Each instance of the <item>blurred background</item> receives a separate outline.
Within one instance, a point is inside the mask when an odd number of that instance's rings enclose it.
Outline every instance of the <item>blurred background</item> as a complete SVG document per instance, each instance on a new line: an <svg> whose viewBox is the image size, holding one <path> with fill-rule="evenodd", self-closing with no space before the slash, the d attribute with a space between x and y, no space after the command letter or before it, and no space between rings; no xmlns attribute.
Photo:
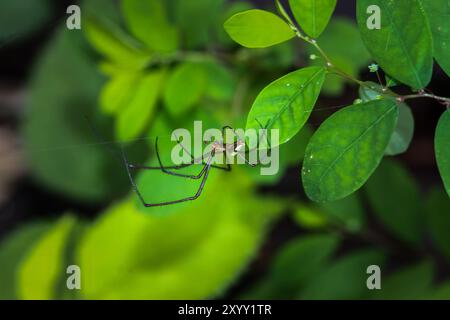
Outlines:
<svg viewBox="0 0 450 320"><path fill-rule="evenodd" d="M248 112L257 94L269 83L293 70L322 62L309 60L312 49L296 40L267 49L245 49L232 42L223 30L223 22L233 14L251 8L262 8L275 12L274 1L176 0L91 0L87 1L1 0L0 5L0 299L208 299L213 298L256 299L383 299L450 298L450 203L437 172L433 149L434 129L443 108L430 100L415 100L411 104L415 119L414 140L406 153L386 159L365 187L349 198L334 203L316 204L308 201L301 185L300 171L304 150L311 135L327 116L358 99L358 88L339 78L329 77L309 123L295 138L280 148L280 173L275 176L259 176L259 169L234 165L232 173L212 171L202 195L197 201L172 206L144 209L134 194L116 150L123 146L133 162L155 164L154 142L158 135L161 140L161 155L166 164L170 158L170 133L177 128L192 128L194 120L203 120L203 128L244 127ZM318 41L332 59L349 73L367 81L378 81L367 68L373 61L363 45L355 24L355 1L340 0L330 24ZM170 201L195 194L199 184L157 172L136 172L136 181L148 202ZM382 269L382 290L368 291L366 268L376 264ZM430 89L436 94L448 96L448 79L437 65ZM81 7L81 31L66 28L67 9L72 3ZM78 265L81 271L81 290L69 290L66 285L68 265Z"/></svg>

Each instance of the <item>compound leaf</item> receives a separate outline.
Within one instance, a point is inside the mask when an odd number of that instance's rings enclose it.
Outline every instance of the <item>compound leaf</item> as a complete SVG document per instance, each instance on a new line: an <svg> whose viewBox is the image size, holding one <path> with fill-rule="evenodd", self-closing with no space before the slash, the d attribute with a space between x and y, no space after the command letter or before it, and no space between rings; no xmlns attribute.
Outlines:
<svg viewBox="0 0 450 320"><path fill-rule="evenodd" d="M234 15L225 22L224 26L226 31L233 40L243 46L250 48L262 48L267 47L287 41L294 37L295 35L294 31L289 26L289 25L276 15L269 12L257 9L252 9Z"/></svg>
<svg viewBox="0 0 450 320"><path fill-rule="evenodd" d="M375 170L379 164L397 123L398 111L396 102L388 100L380 100L352 106L340 110L325 121L312 137L306 151L302 174L304 187L307 194L311 199L317 202L324 202L342 199L360 188Z"/></svg>

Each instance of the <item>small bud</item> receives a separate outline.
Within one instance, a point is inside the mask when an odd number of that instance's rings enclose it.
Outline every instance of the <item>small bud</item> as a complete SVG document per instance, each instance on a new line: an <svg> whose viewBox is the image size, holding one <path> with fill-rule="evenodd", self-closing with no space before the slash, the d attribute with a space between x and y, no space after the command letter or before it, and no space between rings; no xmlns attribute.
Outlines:
<svg viewBox="0 0 450 320"><path fill-rule="evenodd" d="M317 55L313 54L311 54L309 58L311 59L309 60L316 60L317 59Z"/></svg>
<svg viewBox="0 0 450 320"><path fill-rule="evenodd" d="M356 99L354 102L354 104L361 104L363 102L362 99Z"/></svg>
<svg viewBox="0 0 450 320"><path fill-rule="evenodd" d="M377 72L379 68L380 67L376 64L372 64L368 66L370 72L373 73Z"/></svg>

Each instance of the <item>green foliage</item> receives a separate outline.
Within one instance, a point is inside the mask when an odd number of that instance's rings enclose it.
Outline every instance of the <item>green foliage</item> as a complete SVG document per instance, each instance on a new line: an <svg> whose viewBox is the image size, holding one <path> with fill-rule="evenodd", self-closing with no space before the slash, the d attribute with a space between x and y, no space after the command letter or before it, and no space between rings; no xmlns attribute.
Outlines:
<svg viewBox="0 0 450 320"><path fill-rule="evenodd" d="M30 84L30 98L27 107L27 120L24 124L23 129L27 158L33 174L40 182L55 191L83 201L96 202L110 198L125 191L127 187L125 175L117 171L116 159L99 147L86 145L96 141L85 117L91 115L95 109L97 96L103 82L102 78L96 70L95 65L88 57L85 52L86 44L78 34L63 29L47 47L42 57L38 62ZM61 80L62 73L65 78Z"/></svg>
<svg viewBox="0 0 450 320"><path fill-rule="evenodd" d="M78 250L78 260L84 273L82 288L82 294L84 298L117 299L189 299L211 298L221 294L244 268L259 246L268 224L281 208L276 201L254 197L239 174L226 175L222 174L220 179L209 181L204 195L196 201L178 208L176 215L162 216L144 215L136 208L134 197L107 210L103 216L87 233ZM244 197L246 201L239 201Z"/></svg>
<svg viewBox="0 0 450 320"><path fill-rule="evenodd" d="M396 300L402 300L425 299L429 294L433 279L433 267L429 260L416 265L410 266L400 270L389 276L383 281L381 290L375 290L372 296L373 299Z"/></svg>
<svg viewBox="0 0 450 320"><path fill-rule="evenodd" d="M358 299L367 292L366 281L367 277L366 270L369 265L382 265L384 261L384 256L381 252L373 250L360 250L339 259L330 265L314 278L310 282L300 294L301 299L317 300L320 299Z"/></svg>
<svg viewBox="0 0 450 320"><path fill-rule="evenodd" d="M206 70L203 64L189 62L179 64L170 76L167 82L164 93L164 98L165 106L172 115L177 116L183 115L199 102L205 90L207 82L207 75Z"/></svg>
<svg viewBox="0 0 450 320"><path fill-rule="evenodd" d="M385 160L375 173L367 183L367 196L372 206L377 217L390 231L401 239L413 245L417 245L421 241L423 234L424 218L423 213L424 209L420 200L418 187L413 179L401 166L394 162Z"/></svg>
<svg viewBox="0 0 450 320"><path fill-rule="evenodd" d="M303 185L308 196L314 201L323 202L342 199L360 188L375 170L382 159L385 151L396 125L398 114L396 103L388 100L380 100L352 106L340 110L325 121L312 137L305 154L305 160L302 171Z"/></svg>
<svg viewBox="0 0 450 320"><path fill-rule="evenodd" d="M427 200L427 205L426 209L429 233L434 243L450 262L450 235L448 231L450 226L450 202L446 194L439 189L436 189L431 192Z"/></svg>
<svg viewBox="0 0 450 320"><path fill-rule="evenodd" d="M450 197L450 149L448 145L450 137L450 111L447 110L441 117L438 124L436 131L435 140L435 149L436 157L440 173L444 183L445 188Z"/></svg>
<svg viewBox="0 0 450 320"><path fill-rule="evenodd" d="M76 222L75 218L69 216L65 216L60 219L46 234L42 236L30 251L27 256L22 262L19 268L18 279L18 294L21 299L44 300L58 298L55 295L55 284L65 273L66 266L64 252L70 233L73 229Z"/></svg>
<svg viewBox="0 0 450 320"><path fill-rule="evenodd" d="M267 129L279 129L279 145L289 141L304 126L310 115L320 93L321 87L325 79L325 69L320 67L309 67L291 73L272 83L261 92L256 99L248 116L246 129L261 129L260 124Z"/></svg>
<svg viewBox="0 0 450 320"><path fill-rule="evenodd" d="M339 237L332 235L312 235L293 240L284 246L274 259L267 276L254 288L253 288L242 297L246 299L289 299L296 298L296 296L313 277L317 277L323 269L335 250L339 242Z"/></svg>
<svg viewBox="0 0 450 320"><path fill-rule="evenodd" d="M347 19L337 17L332 19L328 27L318 41L321 47L328 55L334 64L355 78L361 69L367 66L370 61L370 56L360 37L359 31L355 23ZM322 92L327 95L336 96L342 93L345 84L349 81L335 74L328 74ZM312 46L308 46L306 51L310 54L320 56L318 50ZM324 61L320 58L311 62L315 65L323 65Z"/></svg>
<svg viewBox="0 0 450 320"><path fill-rule="evenodd" d="M27 255L29 250L34 246L36 241L49 229L49 223L34 223L25 226L15 231L4 240L3 241L0 246L0 265L2 266L2 270L0 274L0 299L4 300L11 299L18 299L16 284L17 275L20 264Z"/></svg>
<svg viewBox="0 0 450 320"><path fill-rule="evenodd" d="M30 2L25 0L3 0L0 5L0 46L16 38L21 38L29 36L42 28L50 18L52 12L50 2L46 0Z"/></svg>
<svg viewBox="0 0 450 320"><path fill-rule="evenodd" d="M116 135L119 140L129 140L135 138L141 134L154 114L161 91L161 88L165 75L164 69L144 74L136 85L136 87L131 88L134 92L133 96L127 104L126 110L120 112L116 124Z"/></svg>
<svg viewBox="0 0 450 320"><path fill-rule="evenodd" d="M296 19L305 33L311 37L316 38L320 36L325 29L334 11L336 4L337 0L289 0L290 5L294 15Z"/></svg>
<svg viewBox="0 0 450 320"><path fill-rule="evenodd" d="M431 79L433 63L433 44L432 37L428 20L425 15L420 1L416 0L398 0L394 1L384 0L357 0L357 15L360 32L366 46L378 64L390 75L404 83L416 89L423 88L427 86ZM381 11L381 29L369 30L366 23L369 16L366 11L370 5L376 5L380 7Z"/></svg>
<svg viewBox="0 0 450 320"><path fill-rule="evenodd" d="M450 76L450 63L448 58L450 54L450 26L448 22L450 13L450 0L422 0L423 7L428 17L430 22L434 45L434 56L436 60L446 73L446 74Z"/></svg>
<svg viewBox="0 0 450 320"><path fill-rule="evenodd" d="M245 47L252 48L262 48L267 47L284 42L294 37L295 33L291 29L282 19L271 13L263 10L254 9L236 14L227 20L224 25L225 29L233 40Z"/></svg>
<svg viewBox="0 0 450 320"><path fill-rule="evenodd" d="M94 47L94 48L107 57L108 60L116 65L123 67L135 69L140 69L146 64L149 59L149 55L137 49L126 37L122 32L114 28L114 33L100 23L100 22L93 20L87 20L85 28L86 35L90 42Z"/></svg>
<svg viewBox="0 0 450 320"><path fill-rule="evenodd" d="M413 139L414 131L414 120L412 112L409 106L405 103L398 103L399 113L397 126L386 149L385 154L393 156L406 152ZM393 92L388 89L384 88L380 85L372 82L367 82L362 86L360 87L359 94L361 99L365 102L380 99L378 98L392 99Z"/></svg>
<svg viewBox="0 0 450 320"><path fill-rule="evenodd" d="M169 52L177 50L179 39L177 30L168 20L168 15L163 0L122 0L122 7L126 23L130 30L136 38L146 45L146 47L156 52Z"/></svg>

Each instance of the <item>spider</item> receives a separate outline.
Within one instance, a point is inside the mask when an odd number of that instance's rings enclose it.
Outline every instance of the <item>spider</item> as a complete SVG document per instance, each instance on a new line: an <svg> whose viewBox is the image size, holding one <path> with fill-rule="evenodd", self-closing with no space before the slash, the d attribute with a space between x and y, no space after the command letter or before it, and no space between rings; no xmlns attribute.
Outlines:
<svg viewBox="0 0 450 320"><path fill-rule="evenodd" d="M122 149L122 156L132 188L142 203L146 207L154 207L171 205L198 199L202 193L208 177L211 168L227 171L231 171L231 167L228 162L225 167L214 165L212 162L215 155L222 154L228 159L229 156L238 156L246 162L245 163L253 167L257 166L257 164L253 164L248 161L243 154L245 151L245 142L240 139L232 143L226 143L222 141L214 141L211 145L211 150L206 156L206 160L204 161L205 157L194 158L184 146L178 140L178 143L191 158L190 162L184 164L171 166L163 166L159 153L158 146L158 138L156 138L155 145L156 154L159 165L156 167L140 165L130 163L127 158L123 148ZM132 170L160 170L166 174L188 179L201 180L200 185L195 195L177 200L158 203L147 203L139 190L137 185L133 177ZM175 171L189 167L200 162L204 166L197 175L183 174ZM231 127L226 126L222 128L222 135L223 137L226 129L230 129L234 131Z"/></svg>

